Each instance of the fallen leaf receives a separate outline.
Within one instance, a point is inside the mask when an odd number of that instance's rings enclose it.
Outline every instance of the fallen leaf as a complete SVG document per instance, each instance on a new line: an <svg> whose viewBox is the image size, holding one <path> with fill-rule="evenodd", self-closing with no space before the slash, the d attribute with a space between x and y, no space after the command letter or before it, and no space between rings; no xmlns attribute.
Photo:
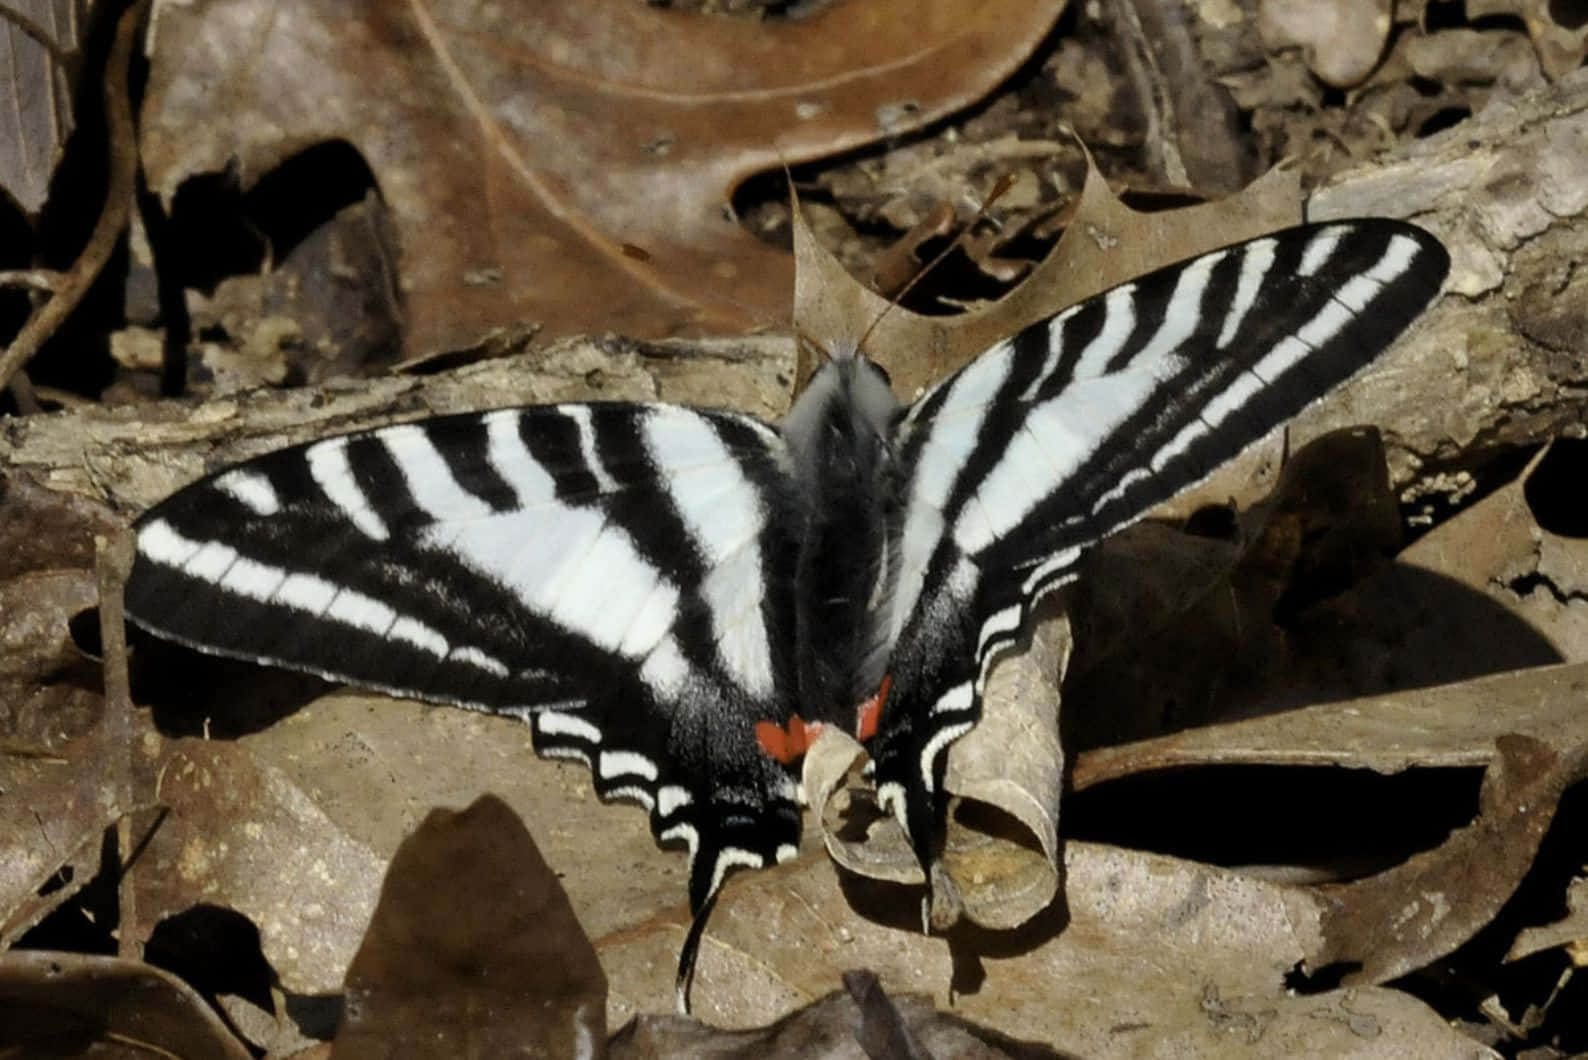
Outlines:
<svg viewBox="0 0 1588 1060"><path fill-rule="evenodd" d="M1588 688L1588 663L1581 662L1488 675L1452 684L1327 703L1079 753L1070 780L1075 791L1133 773L1211 764L1339 765L1391 774L1412 767L1487 767L1496 759L1496 741L1508 734L1518 734L1555 745L1563 755L1579 744L1588 744L1588 713L1580 708Z"/></svg>
<svg viewBox="0 0 1588 1060"><path fill-rule="evenodd" d="M889 997L871 973L844 973L845 993L835 992L761 1029L725 1031L679 1016L640 1016L626 1026L613 1038L609 1054L613 1060L661 1060L708 1055L721 1058L780 1057L819 1057L825 1060L922 1060L951 1057L955 1060L994 1060L1014 1056L1038 1056L1023 1046L1018 1053L995 1048L957 1018L939 1013L929 998L913 995Z"/></svg>
<svg viewBox="0 0 1588 1060"><path fill-rule="evenodd" d="M247 916L259 929L261 949L285 992L310 995L335 991L360 941L385 863L382 857L338 830L307 794L279 770L257 760L239 742L177 739L160 745L151 791L163 811L148 832L132 881L140 915L153 922L203 903L221 905Z"/></svg>
<svg viewBox="0 0 1588 1060"><path fill-rule="evenodd" d="M209 1006L182 980L144 963L103 956L45 951L14 951L0 955L0 1048L13 1055L51 1056L88 1054L110 1056L179 1056L187 1060L247 1060L252 1055L229 1031Z"/></svg>
<svg viewBox="0 0 1588 1060"><path fill-rule="evenodd" d="M73 896L94 877L100 863L100 847L105 830L133 808L124 804L116 785L101 774L116 749L110 744L102 721L103 703L97 697L83 706L95 722L73 740L49 748L48 755L22 753L15 745L0 754L0 835L4 838L4 856L0 858L0 945L9 946L54 909ZM58 722L65 712L47 709L40 712Z"/></svg>
<svg viewBox="0 0 1588 1060"><path fill-rule="evenodd" d="M1547 925L1525 928L1519 933L1504 958L1508 961L1514 961L1544 950L1562 946L1568 947L1574 964L1580 967L1588 966L1588 877L1577 877L1568 886L1565 897L1567 913L1559 920Z"/></svg>
<svg viewBox="0 0 1588 1060"><path fill-rule="evenodd" d="M959 0L831 5L798 22L710 18L619 0L577 3L362 5L355 14L325 0L296 0L263 8L244 0L160 9L141 126L143 162L150 186L169 208L184 179L233 167L244 189L297 151L333 139L351 143L367 163L396 224L409 357L472 348L494 329L536 327L541 341L573 333L608 330L635 337L742 330L788 319L788 258L741 230L727 209L733 187L750 175L904 133L976 100L1023 61L1064 6L1062 0L999 0L992 6ZM643 248L648 261L623 252L626 245Z"/></svg>
<svg viewBox="0 0 1588 1060"><path fill-rule="evenodd" d="M1509 733L1497 739L1497 755L1485 774L1477 819L1434 850L1413 856L1404 864L1366 879L1316 887L1322 913L1323 945L1306 959L1306 967L1313 971L1339 963L1354 967L1342 980L1348 984L1386 982L1449 953L1487 924L1508 900L1528 870L1565 789L1588 773L1588 740L1552 742Z"/></svg>
<svg viewBox="0 0 1588 1060"><path fill-rule="evenodd" d="M1588 541L1581 536L1553 532L1541 526L1530 495L1538 472L1553 452L1540 452L1514 480L1444 522L1406 549L1398 559L1405 564L1448 578L1482 594L1538 632L1563 659L1588 659ZM1554 461L1574 484L1581 474L1581 461L1563 449ZM1570 496L1576 493L1576 486L1561 483L1551 488Z"/></svg>
<svg viewBox="0 0 1588 1060"><path fill-rule="evenodd" d="M1376 429L1335 430L1306 444L1286 460L1273 493L1241 512L1228 503L1193 514L1183 528L1160 523L1141 523L1099 544L1084 561L1083 576L1070 595L1081 647L1067 690L1066 735L1080 748L1120 742L1305 702L1379 690L1373 666L1402 643L1407 622L1419 614L1404 602L1381 631L1362 621L1339 621L1336 609L1353 619L1361 609L1345 603L1375 581L1400 542L1399 511L1387 481L1384 447ZM1403 579L1383 579L1387 591L1402 588Z"/></svg>

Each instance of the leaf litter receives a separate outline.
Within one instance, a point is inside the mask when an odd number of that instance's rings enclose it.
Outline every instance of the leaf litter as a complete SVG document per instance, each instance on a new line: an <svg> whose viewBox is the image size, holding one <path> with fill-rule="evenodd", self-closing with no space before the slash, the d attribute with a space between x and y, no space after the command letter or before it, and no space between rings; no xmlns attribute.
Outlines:
<svg viewBox="0 0 1588 1060"><path fill-rule="evenodd" d="M807 19L769 22L693 17L623 0L518 6L441 2L377 6L350 20L338 6L299 0L265 7L234 2L162 7L144 114L142 161L151 187L170 207L184 179L231 168L244 188L311 143L345 140L366 160L391 216L400 258L406 355L416 358L474 347L494 329L529 329L544 340L601 328L637 337L732 332L786 322L790 272L786 258L747 234L721 206L730 189L751 174L904 134L976 99L1022 62L1064 5L1000 0L991 7L962 0L832 5ZM219 106L206 85L227 85ZM913 27L907 36L887 31L901 21ZM643 248L644 261L623 252L624 245Z"/></svg>
<svg viewBox="0 0 1588 1060"><path fill-rule="evenodd" d="M1219 866L1073 840L1059 848L1050 837L1065 831L1047 810L1058 805L1046 792L1064 765L1057 755L1039 756L1050 768L1013 799L1038 809L1010 847L1029 855L1009 878L1018 881L1036 865L1036 890L1014 886L1017 931L960 924L942 938L919 935L918 891L834 873L813 830L795 864L739 879L726 891L702 957L697 999L701 1014L722 1026L774 1025L771 1030L733 1039L671 1017L645 1017L612 1043L649 1040L653 1053L697 1053L708 1044L747 1049L790 1048L793 1041L828 1041L835 1055L861 1041L896 1050L924 1047L932 1007L953 1006L958 1016L996 1030L975 1031L977 1042L1007 1042L997 1034L1085 1055L1272 1055L1276 1052L1339 1055L1444 1055L1473 1052L1474 1044L1406 990L1365 985L1298 994L1287 991L1294 969L1314 971L1340 961L1361 965L1355 974L1365 984L1435 962L1491 922L1530 863L1558 799L1580 772L1582 739L1574 706L1580 699L1580 681L1569 664L1552 670L1522 671L1415 692L1393 690L1340 704L1321 704L1081 753L1074 761L1070 788L1108 791L1101 779L1232 761L1262 761L1382 770L1451 765L1486 770L1479 809L1472 822L1442 844L1378 874L1323 884L1281 884ZM102 796L98 781L75 764L113 761L126 752L97 718L95 693L63 632L68 616L83 602L90 551L65 547L41 555L34 533L26 561L6 570L4 586L27 612L4 668L19 677L8 703L48 702L34 717L78 719L64 741L47 739L51 724L29 730L20 719L7 735L31 733L28 754L11 753L5 760L3 812L18 811L14 834L32 837L33 867L4 891L6 923L31 932L29 944L60 936L59 916L81 916L86 896L120 873L114 854L95 878L95 841L109 822L128 813L147 842L129 874L133 916L120 929L140 937L208 902L241 910L259 928L259 953L281 985L276 995L219 993L211 1000L254 1040L280 1052L305 1044L304 1038L268 1035L293 1022L329 1034L325 1005L319 1023L302 1016L313 1000L342 993L342 978L375 910L380 878L405 834L417 827L433 804L465 806L482 790L499 790L533 828L551 866L564 877L573 909L593 938L610 983L607 1024L617 1028L637 1012L663 1010L670 995L672 962L685 926L680 858L654 849L640 815L600 806L581 771L526 762L528 732L514 722L342 695L317 700L273 727L236 740L171 739L135 717L133 766L142 791L159 793L160 811ZM1134 591L1176 601L1168 610L1175 616L1226 593L1237 581L1256 582L1238 613L1249 631L1275 597L1299 583L1317 585L1316 571L1345 571L1345 588L1319 595L1314 589L1299 612L1306 625L1366 614L1392 596L1361 595L1357 587L1405 564L1461 581L1463 591L1542 630L1552 657L1578 658L1570 615L1576 591L1573 535L1525 529L1538 518L1523 478L1450 517L1390 563L1354 559L1384 548L1375 524L1324 504L1324 517L1281 507L1281 517L1234 515L1237 535L1208 538L1206 526L1161 550L1181 559L1161 561ZM122 420L122 442L96 449L86 471L70 461L33 463L1 499L9 514L39 510L14 506L39 475L138 508L234 446L271 447L270 431L291 430L292 415L266 398L251 397L174 424L164 452L189 463L189 471L129 479L105 470L124 466L149 476L137 455L139 423ZM1073 279L1098 286L1234 237L1228 226L1257 199L1237 199L1233 212L1182 226L1211 241L1182 250L1138 249L1144 230L1175 224L1173 212L1146 221L1108 210L1093 193L1066 229L1071 246L1049 259L1050 265L1090 242L1097 259L1071 258ZM896 350L895 377L923 382L979 349L975 328L1011 330L1072 296L1043 294L977 315L962 330L908 331L904 340L885 337L890 318L909 319L893 309L875 335L883 356ZM1357 101L1391 116L1385 127L1404 129L1419 112L1383 110L1411 60L1450 79L1430 106L1449 104L1461 92L1483 94L1499 79L1526 80L1526 68L1480 71L1464 86L1453 84L1462 39L1447 31L1412 34L1397 30L1389 57ZM1293 462L1283 439L1278 439L1247 469L1219 480L1171 515L1229 521L1233 496L1241 509L1264 498ZM246 178L316 137L318 126L281 123L258 146L236 151ZM657 383L652 359L650 388L674 399L721 396L715 375L678 364L671 383ZM457 337L426 343L428 351L486 348L493 316L464 321ZM1528 936L1536 951L1520 963L1570 951L1574 929L1570 912L1553 934ZM1567 968L1558 980L1566 985L1540 1001L1541 1010L1518 1022L1491 1016L1495 1027L1542 1027L1549 1006L1569 1004L1557 994L1573 989ZM428 386L405 382L391 389L385 408L424 407ZM1571 334L1571 321L1521 314L1535 333L1557 344ZM829 337L853 338L875 314L861 302ZM466 273L465 282L499 298L503 287L490 264ZM665 260L667 255L620 224L618 239L645 250L629 261ZM180 39L182 11L162 10L160 49ZM966 878L979 885L991 878L977 857L987 856L974 834ZM206 124L194 143L236 133L246 139L259 128L237 120L232 131ZM1442 304L1428 330L1436 335L1461 334L1451 312ZM1057 658L1035 665L1037 685L1053 696ZM1342 491L1345 510L1380 494L1350 483ZM1327 548L1298 548L1320 524L1339 542ZM1043 907L1028 897L1063 882L1063 904ZM45 992L51 988L34 963L19 972L28 989ZM743 392L771 405L776 381L747 383ZM426 205L452 224L457 197L449 193ZM42 440L49 433L26 423L7 443ZM880 979L851 978L839 994L841 970L868 967ZM1270 59L1268 80L1253 79L1242 91L1281 85L1272 73L1284 64ZM1269 192L1280 215L1300 200L1293 192ZM1217 5L1202 5L1203 31L1218 30ZM1541 593L1559 607L1529 610L1518 603ZM92 426L75 440L78 450L103 444ZM254 345L267 361L283 342L265 337ZM1480 571L1462 567L1464 554L1491 555ZM78 509L67 519L74 528L90 525L96 517ZM579 351L572 362L601 367L612 362ZM256 412L268 426L249 442L246 434ZM494 834L504 837L514 829L492 810ZM849 281L834 276L822 285L833 298ZM1293 623L1268 636L1283 643L1298 635ZM604 314L598 326L644 332ZM596 252L597 273L612 266L610 248ZM1109 265L1109 257L1120 249L1145 256ZM578 393L582 375L575 370L560 393ZM233 326L243 330L252 311L245 300ZM41 584L69 589L53 605ZM206 163L169 171L189 175L219 166ZM442 299L444 309L470 308L467 298ZM153 135L144 142L146 172L157 168L151 161ZM1301 171L1314 173L1318 154L1310 150ZM380 184L389 205L399 196L384 178ZM404 868L399 886L423 890ZM203 710L219 718L227 704L214 701ZM494 914L505 923L516 915L509 904ZM985 821L988 815L967 811L955 820ZM527 316L520 311L506 328L522 327ZM519 349L510 333L497 349ZM1054 717L1051 697L1037 720ZM1417 41L1439 43L1439 48L1409 49ZM1557 195L1552 201L1561 210L1576 209ZM224 439L241 422L245 437ZM470 403L465 385L452 400ZM382 408L379 400L365 400L366 412ZM1570 901L1561 876L1561 909ZM163 186L173 200L177 176ZM1398 488L1408 481L1403 469L1393 479ZM75 715L60 712L60 703L73 703ZM45 815L41 807L78 809ZM1569 191L1569 178L1548 177ZM48 820L49 832L34 827L35 820ZM1143 527L1143 533L1163 535L1163 528ZM201 1041L196 1023L187 1041ZM102 928L115 930L114 914ZM452 249L442 237L435 249Z"/></svg>

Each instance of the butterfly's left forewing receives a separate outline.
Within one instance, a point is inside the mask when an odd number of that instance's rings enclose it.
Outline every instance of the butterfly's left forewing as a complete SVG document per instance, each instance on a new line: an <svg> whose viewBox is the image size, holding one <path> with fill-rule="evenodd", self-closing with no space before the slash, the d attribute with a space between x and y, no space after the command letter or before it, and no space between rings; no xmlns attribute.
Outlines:
<svg viewBox="0 0 1588 1060"><path fill-rule="evenodd" d="M923 396L904 414L894 442L906 479L898 588L891 613L890 695L874 747L880 798L904 817L919 852L931 857L943 804L933 793L948 745L977 721L988 665L1024 631L1030 606L1045 592L1072 579L1083 550L1197 481L1366 365L1419 314L1443 282L1449 259L1436 240L1412 226L1386 220L1304 226L1217 251L1125 284L1001 342Z"/></svg>
<svg viewBox="0 0 1588 1060"><path fill-rule="evenodd" d="M801 829L794 780L755 742L755 721L785 722L794 712L785 643L792 630L793 495L780 436L752 418L666 406L607 403L509 409L402 424L278 451L209 476L153 508L137 522L138 557L126 588L127 613L141 626L205 651L293 668L371 688L519 716L532 723L540 753L586 761L599 793L642 803L658 837L690 848L692 904L702 911L733 866L761 866L792 853Z"/></svg>

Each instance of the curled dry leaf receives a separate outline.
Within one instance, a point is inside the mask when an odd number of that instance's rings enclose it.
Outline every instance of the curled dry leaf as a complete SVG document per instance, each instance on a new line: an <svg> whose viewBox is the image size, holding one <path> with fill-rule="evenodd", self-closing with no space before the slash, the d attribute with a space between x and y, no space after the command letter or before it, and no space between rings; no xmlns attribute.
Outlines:
<svg viewBox="0 0 1588 1060"><path fill-rule="evenodd" d="M943 787L952 797L940 875L934 875L932 927L944 930L961 915L981 927L1005 931L1029 920L1049 906L1058 890L1058 810L1064 758L1058 740L1058 691L1071 648L1068 622L1063 614L1053 614L1034 629L1029 650L1000 660L989 677L981 722L950 748ZM835 862L863 878L908 885L924 884L921 868L897 819L879 813L869 793L843 786L864 751L848 734L827 728L807 755L802 780L809 802L819 820L822 841ZM848 837L858 827L865 829L859 838Z"/></svg>
<svg viewBox="0 0 1588 1060"><path fill-rule="evenodd" d="M179 1056L187 1060L247 1060L252 1055L229 1031L206 1002L190 986L174 976L144 963L103 956L43 951L13 951L0 955L0 1050L9 1055L55 1056L87 1054L113 1056Z"/></svg>
<svg viewBox="0 0 1588 1060"><path fill-rule="evenodd" d="M587 1056L606 1038L606 978L560 884L517 815L502 800L487 794L463 811L434 810L393 855L371 923L347 973L345 1012L331 1055L343 1059L360 1057L498 1055Z"/></svg>
<svg viewBox="0 0 1588 1060"><path fill-rule="evenodd" d="M293 153L322 141L346 140L365 158L390 209L400 245L409 356L472 348L496 328L539 327L541 338L607 330L638 337L746 329L788 319L788 259L742 230L726 207L733 188L749 175L906 132L976 100L1023 61L1064 6L1062 0L941 0L831 5L799 21L705 18L626 1L362 5L355 15L331 0L293 0L261 7L247 0L161 7L142 122L144 167L150 184L168 205L185 178L235 168L245 188Z"/></svg>

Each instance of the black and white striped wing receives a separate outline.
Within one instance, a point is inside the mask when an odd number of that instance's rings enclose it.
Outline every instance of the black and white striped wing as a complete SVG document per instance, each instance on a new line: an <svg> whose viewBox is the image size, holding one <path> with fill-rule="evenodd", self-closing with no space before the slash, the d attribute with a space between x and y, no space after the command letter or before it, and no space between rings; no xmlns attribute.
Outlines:
<svg viewBox="0 0 1588 1060"><path fill-rule="evenodd" d="M1220 250L1129 282L1006 339L927 393L907 411L894 440L907 480L900 570L892 620L891 686L874 749L880 797L906 818L918 851L929 856L942 799L933 797L947 746L979 718L983 682L990 659L1020 635L1030 607L1042 592L1071 580L1082 550L1191 485L1366 365L1416 317L1439 290L1449 259L1437 241L1413 225L1377 220L1300 227Z"/></svg>
<svg viewBox="0 0 1588 1060"><path fill-rule="evenodd" d="M765 865L792 854L801 834L795 783L755 742L755 721L785 722L793 712L784 641L793 632L791 491L782 440L774 430L749 417L646 405L574 404L454 416L328 439L266 455L204 479L150 510L137 523L137 559L125 592L127 612L141 626L204 651L303 670L353 684L523 717L533 724L538 751L589 763L598 792L643 803L659 839L682 842L691 849L691 902L702 911L731 867Z"/></svg>

